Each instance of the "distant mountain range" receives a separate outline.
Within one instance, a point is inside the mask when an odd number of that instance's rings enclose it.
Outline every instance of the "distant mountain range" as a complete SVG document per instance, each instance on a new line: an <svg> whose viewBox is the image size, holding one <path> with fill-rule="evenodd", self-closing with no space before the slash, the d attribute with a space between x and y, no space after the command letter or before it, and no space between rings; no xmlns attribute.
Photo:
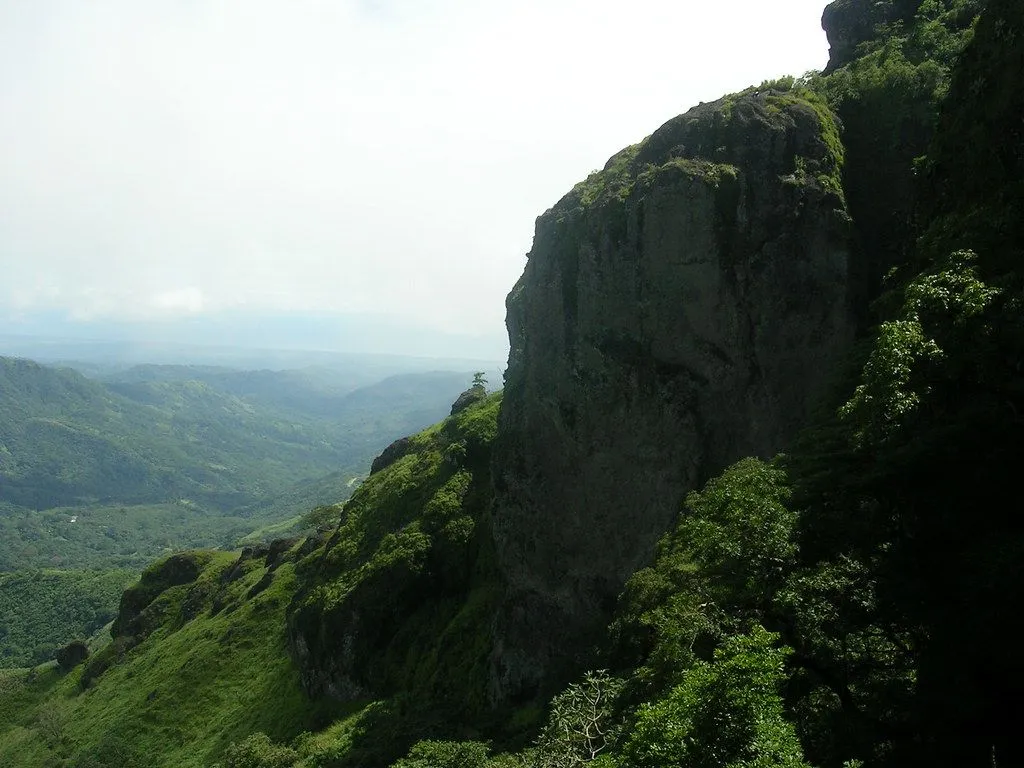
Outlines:
<svg viewBox="0 0 1024 768"><path fill-rule="evenodd" d="M267 367L266 357L288 353L292 362L279 367L300 367L309 363L295 362L298 357L313 355L321 357L378 357L383 350L393 358L425 357L472 360L504 360L508 351L507 335L497 328L486 331L473 327L447 332L415 324L397 317L357 314L317 313L266 313L228 311L183 317L144 320L78 319L62 311L13 312L0 305L0 322L7 334L0 336L0 354L15 354L44 360L38 340L69 346L89 346L102 353L139 351L133 362L218 362L240 368ZM261 356L264 362L252 362Z"/></svg>
<svg viewBox="0 0 1024 768"><path fill-rule="evenodd" d="M346 468L356 471L390 440L421 427L438 417L469 381L470 373L439 372L398 376L360 390L337 391L321 378L299 372L245 372L206 368L144 366L95 382L71 369L46 367L27 360L4 358L0 360L0 500L35 508L107 501L141 503L186 498L224 510L246 505L292 484Z"/></svg>

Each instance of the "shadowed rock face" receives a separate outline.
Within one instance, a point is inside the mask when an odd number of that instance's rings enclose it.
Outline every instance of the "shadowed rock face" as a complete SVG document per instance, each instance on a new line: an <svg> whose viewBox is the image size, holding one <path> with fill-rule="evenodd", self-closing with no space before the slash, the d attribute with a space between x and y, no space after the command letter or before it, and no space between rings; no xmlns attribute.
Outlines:
<svg viewBox="0 0 1024 768"><path fill-rule="evenodd" d="M767 91L706 103L667 123L643 143L620 153L538 219L527 268L507 299L511 351L493 468L496 490L492 525L499 566L508 586L492 658L492 700L521 698L575 670L605 624L627 577L650 560L655 542L674 521L686 493L739 457L777 453L801 426L852 334L846 305L848 219L838 182L842 148L829 110L787 93Z"/></svg>
<svg viewBox="0 0 1024 768"><path fill-rule="evenodd" d="M921 4L921 0L835 0L826 7L821 22L830 46L830 57L825 73L831 72L855 59L857 55L857 47L863 43L879 39L879 26L897 21L909 21Z"/></svg>

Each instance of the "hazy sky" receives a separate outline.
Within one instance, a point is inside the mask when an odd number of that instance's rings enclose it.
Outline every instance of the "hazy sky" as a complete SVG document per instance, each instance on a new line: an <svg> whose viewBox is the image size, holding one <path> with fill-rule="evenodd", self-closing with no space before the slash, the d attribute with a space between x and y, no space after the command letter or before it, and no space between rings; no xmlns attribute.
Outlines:
<svg viewBox="0 0 1024 768"><path fill-rule="evenodd" d="M16 333L19 317L56 309L82 321L169 319L213 313L369 313L427 329L497 338L503 335L504 296L522 272L535 218L609 156L694 104L781 75L823 67L828 49L819 22L824 0L724 0L714 1L494 0L0 0L0 320Z"/></svg>

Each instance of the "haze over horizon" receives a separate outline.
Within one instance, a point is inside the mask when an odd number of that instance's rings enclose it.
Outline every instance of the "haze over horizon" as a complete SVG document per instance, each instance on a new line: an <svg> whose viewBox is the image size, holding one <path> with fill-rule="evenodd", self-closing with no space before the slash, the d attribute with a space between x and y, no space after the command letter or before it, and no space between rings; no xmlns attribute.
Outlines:
<svg viewBox="0 0 1024 768"><path fill-rule="evenodd" d="M465 3L449 0L156 3L0 0L0 271L0 323L5 332L93 338L155 338L184 343L242 344L498 359L505 357L504 297L522 272L535 218L611 155L691 106L769 79L824 67L828 48L819 22L824 0L764 4L746 0L684 8L678 3L638 0L625 12L620 4L571 0Z"/></svg>

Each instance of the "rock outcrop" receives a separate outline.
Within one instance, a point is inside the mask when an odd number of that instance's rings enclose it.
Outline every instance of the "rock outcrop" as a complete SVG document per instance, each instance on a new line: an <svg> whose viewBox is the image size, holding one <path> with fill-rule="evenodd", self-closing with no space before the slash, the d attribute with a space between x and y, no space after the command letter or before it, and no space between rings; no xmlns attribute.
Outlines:
<svg viewBox="0 0 1024 768"><path fill-rule="evenodd" d="M754 90L693 109L667 123L645 141L618 154L538 219L526 270L506 300L511 350L494 461L493 537L507 593L497 619L491 676L492 701L521 699L575 670L605 625L626 578L651 559L655 543L678 515L685 494L734 460L747 455L771 456L785 445L804 422L853 333L847 305L848 220L840 182L842 148L831 112L817 99L788 92Z"/></svg>
<svg viewBox="0 0 1024 768"><path fill-rule="evenodd" d="M476 403L483 401L487 395L485 387L479 384L475 384L468 389L461 393L451 407L450 415L454 415L463 411L467 408Z"/></svg>
<svg viewBox="0 0 1024 768"><path fill-rule="evenodd" d="M394 441L386 447L382 453L375 457L371 465L370 475L372 475L391 465L399 459L406 455L413 448L409 437L403 437Z"/></svg>
<svg viewBox="0 0 1024 768"><path fill-rule="evenodd" d="M898 21L909 21L920 4L920 0L835 0L825 8L822 19L822 26L825 31L830 47L830 59L825 73L833 71L857 58L859 45L881 39L880 27Z"/></svg>

